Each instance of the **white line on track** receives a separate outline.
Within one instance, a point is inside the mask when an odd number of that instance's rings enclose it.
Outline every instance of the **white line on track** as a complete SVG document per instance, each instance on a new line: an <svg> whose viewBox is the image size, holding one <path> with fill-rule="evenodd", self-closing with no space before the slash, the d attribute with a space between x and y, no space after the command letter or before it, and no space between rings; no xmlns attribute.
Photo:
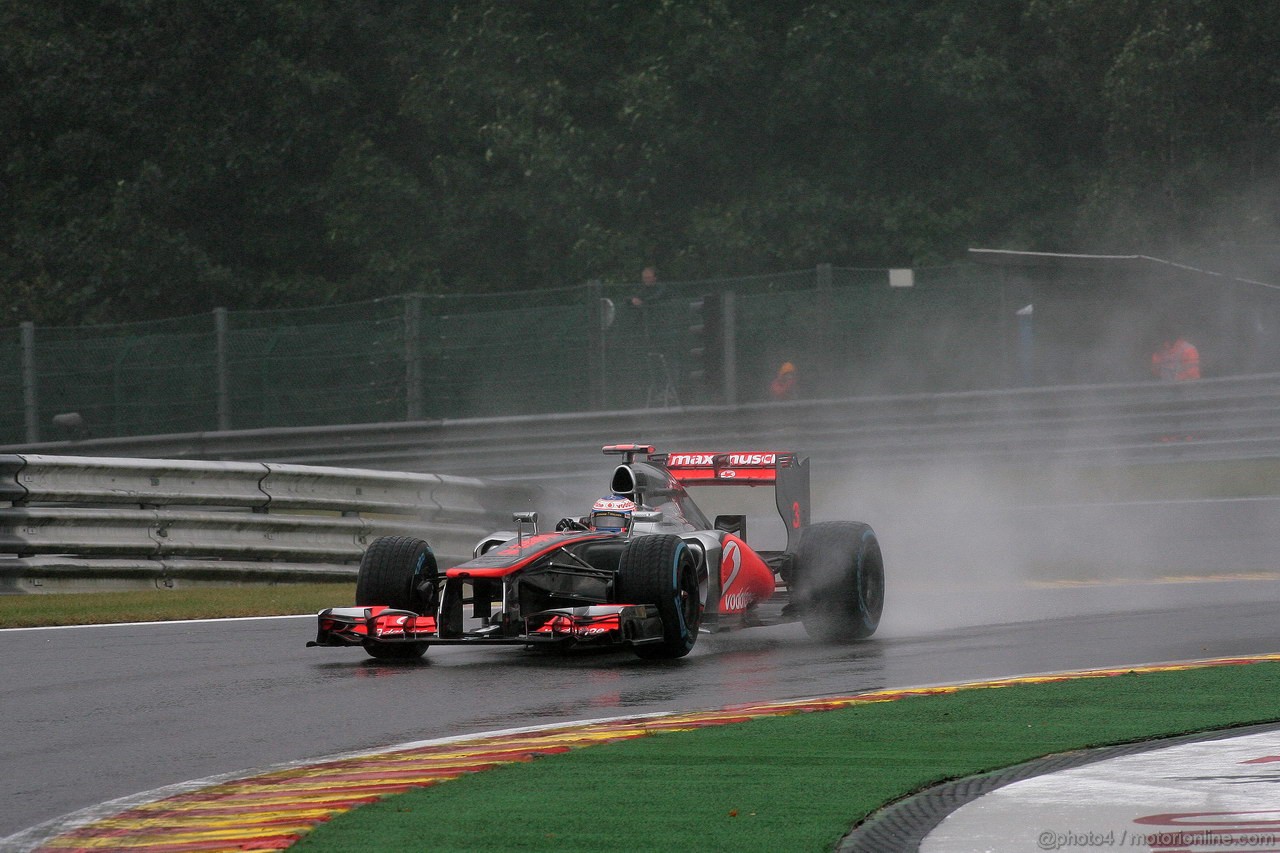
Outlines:
<svg viewBox="0 0 1280 853"><path fill-rule="evenodd" d="M315 613L278 616L244 617L234 617L176 620L157 620L137 622L107 623L100 623L77 625L0 628L0 631L50 631L80 628L106 628L123 627L181 625L209 623L298 619L302 618L313 619L317 617Z"/></svg>

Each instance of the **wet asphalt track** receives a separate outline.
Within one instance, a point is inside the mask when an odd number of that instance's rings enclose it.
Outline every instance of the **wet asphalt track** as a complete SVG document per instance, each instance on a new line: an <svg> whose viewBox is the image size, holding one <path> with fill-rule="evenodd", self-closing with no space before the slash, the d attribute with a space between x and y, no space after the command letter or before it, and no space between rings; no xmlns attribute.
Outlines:
<svg viewBox="0 0 1280 853"><path fill-rule="evenodd" d="M0 838L80 808L177 782L335 753L441 736L534 724L679 709L713 708L742 702L825 695L1035 672L1268 652L1280 650L1280 580L1019 592L1016 611L1033 621L949 628L941 617L951 604L944 591L901 590L876 639L851 647L826 647L808 640L799 626L790 625L702 638L690 657L671 664L638 661L628 653L556 655L513 648L434 647L421 665L375 664L357 649L306 649L315 617L60 629L0 631L0 701L4 733L0 751ZM981 594L993 606L1009 592L993 588Z"/></svg>

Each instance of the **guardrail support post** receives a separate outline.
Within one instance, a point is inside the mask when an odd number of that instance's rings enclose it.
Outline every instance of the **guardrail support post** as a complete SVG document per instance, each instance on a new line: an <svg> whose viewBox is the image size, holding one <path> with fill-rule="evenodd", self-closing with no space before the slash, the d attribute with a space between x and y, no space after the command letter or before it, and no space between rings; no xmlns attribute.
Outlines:
<svg viewBox="0 0 1280 853"><path fill-rule="evenodd" d="M833 285L833 266L829 263L822 263L816 266L815 287L816 327L814 331L816 346L811 352L822 354L807 365L800 365L801 375L808 373L812 379L806 380L812 392L817 389L827 389L831 387L831 377L836 374L835 353L842 351L833 331L834 302Z"/></svg>
<svg viewBox="0 0 1280 853"><path fill-rule="evenodd" d="M22 381L23 385L26 441L30 443L39 442L39 418L37 388L37 370L35 348L35 324L31 321L24 321L20 325L22 353Z"/></svg>
<svg viewBox="0 0 1280 853"><path fill-rule="evenodd" d="M604 372L606 362L605 345L605 331L609 317L609 306L603 296L603 287L600 280L590 280L587 287L587 326L588 334L586 360L588 367L588 384L590 391L589 405L592 410L599 411L606 408L605 393L606 384Z"/></svg>
<svg viewBox="0 0 1280 853"><path fill-rule="evenodd" d="M231 427L229 400L228 361L228 316L226 307L214 308L214 316L216 347L216 404L217 430L228 431Z"/></svg>
<svg viewBox="0 0 1280 853"><path fill-rule="evenodd" d="M1021 383L1025 388L1034 384L1034 353L1033 304L1029 304L1015 312L1018 328L1018 354L1019 372Z"/></svg>
<svg viewBox="0 0 1280 853"><path fill-rule="evenodd" d="M404 343L406 399L405 404L406 410L405 416L407 421L421 420L424 416L423 386L421 356L421 317L422 295L414 293L406 295L404 307Z"/></svg>
<svg viewBox="0 0 1280 853"><path fill-rule="evenodd" d="M736 310L734 293L727 291L721 295L722 303L721 321L723 396L724 404L729 405L737 405L736 350Z"/></svg>

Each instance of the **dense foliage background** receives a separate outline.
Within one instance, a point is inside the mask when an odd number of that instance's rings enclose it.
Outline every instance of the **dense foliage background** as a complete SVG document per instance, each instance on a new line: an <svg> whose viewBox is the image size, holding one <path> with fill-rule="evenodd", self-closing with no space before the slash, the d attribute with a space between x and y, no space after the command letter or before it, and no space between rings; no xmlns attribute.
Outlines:
<svg viewBox="0 0 1280 853"><path fill-rule="evenodd" d="M642 265L656 264L666 278L719 276L809 267L929 265L956 260L967 246L1156 254L1192 260L1228 249L1241 265L1274 239L1280 118L1280 4L1235 0L900 0L890 3L703 0L417 0L9 0L0 6L0 324L127 321L229 308L313 305L394 293L501 291L636 277Z"/></svg>

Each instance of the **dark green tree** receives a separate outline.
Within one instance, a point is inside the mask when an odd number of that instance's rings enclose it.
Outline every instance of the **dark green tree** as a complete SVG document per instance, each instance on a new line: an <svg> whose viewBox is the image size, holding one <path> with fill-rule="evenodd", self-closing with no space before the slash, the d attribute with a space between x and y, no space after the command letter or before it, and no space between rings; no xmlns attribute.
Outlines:
<svg viewBox="0 0 1280 853"><path fill-rule="evenodd" d="M109 322L235 308L316 305L412 291L464 293L551 288L597 278L627 281L652 264L667 278L700 278L835 265L878 266L951 263L972 245L1068 251L1138 251L1202 257L1229 241L1253 245L1275 239L1280 81L1268 65L1280 42L1280 10L1242 0L908 0L894 4L649 0L488 0L296 4L287 0L11 0L0 8L0 300L8 322Z"/></svg>

